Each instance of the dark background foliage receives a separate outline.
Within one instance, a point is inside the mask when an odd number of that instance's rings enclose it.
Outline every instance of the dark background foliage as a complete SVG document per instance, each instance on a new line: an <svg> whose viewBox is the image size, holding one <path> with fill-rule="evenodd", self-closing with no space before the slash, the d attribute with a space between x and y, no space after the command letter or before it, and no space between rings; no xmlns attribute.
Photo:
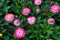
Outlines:
<svg viewBox="0 0 60 40"><path fill-rule="evenodd" d="M52 39L52 40L60 40L60 14L59 13L55 15L55 14L52 13L52 12L50 12L50 6L53 5L53 4L50 4L50 1L53 1L54 2L54 4L60 5L60 0L43 0L42 4L39 6L34 5L33 0L28 0L28 2L26 2L26 0L0 0L0 33L2 33L3 35L2 38L0 38L0 40L18 40L17 38L15 38L13 33L15 29L15 28L18 28L13 24L13 22L12 23L9 23L4 20L4 17L7 13L11 13L15 15L18 15L18 18L17 19L19 19L21 21L21 25L19 26L18 27L23 27L25 30L26 31L26 36L23 38L21 40L47 40L47 39ZM37 22L35 24L31 25L27 23L26 19L28 16L35 16L37 18ZM24 8L24 7L29 7L31 9L31 14L28 15L28 16L24 16L24 15L22 15L22 11L21 10L22 10L22 8ZM55 24L54 25L50 25L47 23L47 19L51 17L55 19ZM36 11L35 10L36 8L40 8L41 9L41 12L40 13L36 13ZM46 12L45 10L49 10L49 12ZM19 40L20 40L20 39Z"/></svg>

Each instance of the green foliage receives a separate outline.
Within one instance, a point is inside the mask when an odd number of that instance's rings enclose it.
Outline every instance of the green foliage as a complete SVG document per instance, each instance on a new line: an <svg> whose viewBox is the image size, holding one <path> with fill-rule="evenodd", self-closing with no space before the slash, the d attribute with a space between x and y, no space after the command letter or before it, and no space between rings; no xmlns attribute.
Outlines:
<svg viewBox="0 0 60 40"><path fill-rule="evenodd" d="M21 21L21 25L19 26L18 27L23 27L24 28L26 32L26 36L20 40L44 40L51 39L56 40L60 40L60 14L59 13L56 15L55 15L49 11L47 14L45 11L47 8L49 10L51 5L50 4L49 0L43 0L43 3L39 6L34 5L33 0L29 0L27 3L26 0L4 0L0 0L0 33L4 34L3 35L1 39L0 40L17 40L19 39L15 38L13 33L15 29L16 27L17 29L17 26L14 25L12 21L12 23L7 22L4 20L4 16L8 13L12 13L16 15L18 15L18 19ZM28 16L34 16L38 19L37 20L36 24L34 24L32 25L28 24L26 20ZM30 14L27 16L22 15L22 11L21 11L23 7L29 7L31 10L31 14ZM55 24L54 25L50 25L47 23L47 19L51 17L53 17L55 20ZM55 4L60 5L60 0L53 0L53 1ZM39 7L40 9L41 7L41 12L40 13L36 13L35 9ZM30 29L28 29L28 26L30 26ZM22 1L22 5L20 2ZM55 17L58 16L58 18Z"/></svg>

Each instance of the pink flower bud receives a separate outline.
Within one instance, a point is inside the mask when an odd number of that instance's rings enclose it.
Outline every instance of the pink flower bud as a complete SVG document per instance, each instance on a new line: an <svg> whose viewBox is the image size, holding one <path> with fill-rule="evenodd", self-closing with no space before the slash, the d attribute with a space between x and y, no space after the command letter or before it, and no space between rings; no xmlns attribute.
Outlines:
<svg viewBox="0 0 60 40"><path fill-rule="evenodd" d="M16 18L19 18L17 17L19 16L15 15Z"/></svg>
<svg viewBox="0 0 60 40"><path fill-rule="evenodd" d="M25 30L22 28L16 28L14 32L15 37L19 39L20 38L26 37L25 36Z"/></svg>
<svg viewBox="0 0 60 40"><path fill-rule="evenodd" d="M55 3L52 1L50 1L50 5L53 5Z"/></svg>
<svg viewBox="0 0 60 40"><path fill-rule="evenodd" d="M57 13L59 12L59 6L57 5L52 5L50 9L52 11L50 12Z"/></svg>
<svg viewBox="0 0 60 40"><path fill-rule="evenodd" d="M29 17L28 16L27 20L29 24L34 24L36 22L36 18L33 16Z"/></svg>
<svg viewBox="0 0 60 40"><path fill-rule="evenodd" d="M48 13L50 11L46 9L45 12Z"/></svg>
<svg viewBox="0 0 60 40"><path fill-rule="evenodd" d="M54 20L55 19L52 18L48 19L48 24L54 24Z"/></svg>
<svg viewBox="0 0 60 40"><path fill-rule="evenodd" d="M7 22L12 22L14 19L14 14L9 14L11 13L7 14L6 14L4 18Z"/></svg>
<svg viewBox="0 0 60 40"><path fill-rule="evenodd" d="M29 13L32 11L28 8L23 8L22 10L22 14L25 15L31 14Z"/></svg>
<svg viewBox="0 0 60 40"><path fill-rule="evenodd" d="M36 12L39 13L40 11L39 7L38 9L37 7Z"/></svg>
<svg viewBox="0 0 60 40"><path fill-rule="evenodd" d="M20 24L20 20L15 20L14 23L14 25L19 26Z"/></svg>
<svg viewBox="0 0 60 40"><path fill-rule="evenodd" d="M41 5L42 1L43 0L34 0L34 4L37 5Z"/></svg>

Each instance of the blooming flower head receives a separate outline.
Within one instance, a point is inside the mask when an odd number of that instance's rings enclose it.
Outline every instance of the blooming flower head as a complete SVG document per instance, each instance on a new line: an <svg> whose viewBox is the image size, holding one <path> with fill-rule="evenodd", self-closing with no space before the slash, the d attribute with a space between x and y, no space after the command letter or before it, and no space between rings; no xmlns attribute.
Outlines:
<svg viewBox="0 0 60 40"><path fill-rule="evenodd" d="M25 36L25 30L22 28L16 28L14 32L15 37L19 39L20 38L26 37Z"/></svg>
<svg viewBox="0 0 60 40"><path fill-rule="evenodd" d="M52 13L58 13L59 11L59 6L57 5L52 5L50 9Z"/></svg>
<svg viewBox="0 0 60 40"><path fill-rule="evenodd" d="M11 13L7 14L6 14L4 18L7 22L12 22L14 19L14 14L9 14Z"/></svg>
<svg viewBox="0 0 60 40"><path fill-rule="evenodd" d="M37 5L41 5L42 1L43 0L34 0L34 4Z"/></svg>
<svg viewBox="0 0 60 40"><path fill-rule="evenodd" d="M33 16L31 16L27 18L28 23L30 24L34 24L36 22L36 18Z"/></svg>
<svg viewBox="0 0 60 40"><path fill-rule="evenodd" d="M40 11L39 7L38 9L37 7L36 12L39 13Z"/></svg>
<svg viewBox="0 0 60 40"><path fill-rule="evenodd" d="M27 15L30 14L31 11L30 8L26 8L28 7L22 9L22 13L23 15Z"/></svg>
<svg viewBox="0 0 60 40"><path fill-rule="evenodd" d="M54 20L55 19L52 18L48 19L48 24L54 24Z"/></svg>
<svg viewBox="0 0 60 40"><path fill-rule="evenodd" d="M20 24L20 20L14 20L14 25L19 26Z"/></svg>

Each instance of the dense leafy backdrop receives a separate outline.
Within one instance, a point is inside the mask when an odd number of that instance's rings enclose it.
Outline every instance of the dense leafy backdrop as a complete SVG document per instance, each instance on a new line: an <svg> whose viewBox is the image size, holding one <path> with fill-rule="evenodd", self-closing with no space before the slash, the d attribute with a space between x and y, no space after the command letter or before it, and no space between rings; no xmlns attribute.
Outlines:
<svg viewBox="0 0 60 40"><path fill-rule="evenodd" d="M33 0L29 0L27 3L26 0L0 0L0 33L4 34L3 35L0 39L1 40L17 40L19 39L15 38L13 33L15 29L16 28L18 28L12 23L14 22L11 23L7 22L4 20L4 16L8 13L11 13L15 15L19 15L18 16L17 20L18 18L21 22L20 26L17 27L23 27L24 28L26 32L26 36L20 40L45 40L49 39L56 40L60 40L60 20L59 22L60 18L60 14L59 13L57 14L56 15L51 12L50 11L49 9L50 9L51 4L50 3L51 0L43 0L42 4L39 6L34 5ZM27 22L26 18L29 16L35 16L37 18L37 22L36 23L31 25L27 23ZM21 11L23 7L29 7L31 10L31 14L30 14L27 16L22 15L22 11ZM50 25L47 23L47 19L51 17L54 18L55 22L55 24L54 25ZM60 5L60 0L52 0L54 3L55 4ZM40 13L36 13L35 9L37 8L40 8L41 10L41 12ZM45 12L45 10L49 10L49 11L49 12ZM58 19L57 17L58 15ZM22 2L22 3L21 4L21 2Z"/></svg>

